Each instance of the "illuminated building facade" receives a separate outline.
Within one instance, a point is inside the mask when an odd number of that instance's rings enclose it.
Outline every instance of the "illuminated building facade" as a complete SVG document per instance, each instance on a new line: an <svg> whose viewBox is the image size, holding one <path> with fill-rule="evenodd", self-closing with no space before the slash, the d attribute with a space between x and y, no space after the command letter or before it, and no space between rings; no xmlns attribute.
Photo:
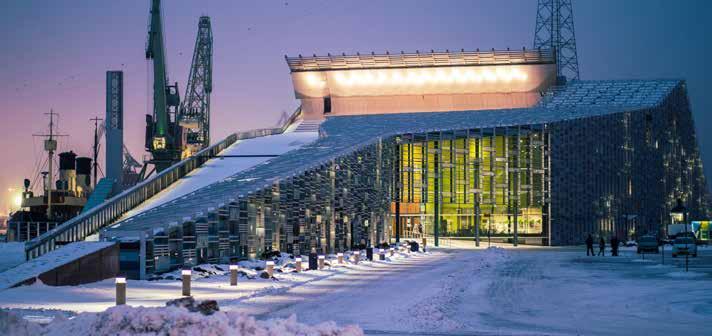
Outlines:
<svg viewBox="0 0 712 336"><path fill-rule="evenodd" d="M473 245L483 238L520 244L561 245L582 243L588 233L624 237L644 233L656 233L669 219L669 210L680 198L690 211L690 219L703 220L709 217L709 201L684 80L578 81L557 85L555 57L547 50L455 52L287 58L297 98L302 102L298 124L318 124L319 139L175 200L122 220L102 233L102 239L132 240L136 270L140 277L190 264L256 257L273 249L300 254L315 248L324 254L406 238L429 237L436 245L458 241ZM123 255L132 249L122 247Z"/></svg>

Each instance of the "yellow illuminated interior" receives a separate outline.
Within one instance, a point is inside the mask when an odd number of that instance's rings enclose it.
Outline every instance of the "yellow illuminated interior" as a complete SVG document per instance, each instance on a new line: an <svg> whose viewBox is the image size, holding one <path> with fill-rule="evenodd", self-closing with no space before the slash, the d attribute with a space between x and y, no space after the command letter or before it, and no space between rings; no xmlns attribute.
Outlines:
<svg viewBox="0 0 712 336"><path fill-rule="evenodd" d="M440 223L439 232L440 236L471 237L475 235L475 208L479 207L480 223L480 235L512 236L515 223L515 212L518 234L537 236L543 235L544 171L543 149L539 132L523 136L484 136L480 138L461 138L449 140L403 143L400 150L401 176L400 210L403 236L433 235L435 219L435 198L439 197L439 211ZM436 161L440 176L436 179ZM519 170L511 170L518 165Z"/></svg>

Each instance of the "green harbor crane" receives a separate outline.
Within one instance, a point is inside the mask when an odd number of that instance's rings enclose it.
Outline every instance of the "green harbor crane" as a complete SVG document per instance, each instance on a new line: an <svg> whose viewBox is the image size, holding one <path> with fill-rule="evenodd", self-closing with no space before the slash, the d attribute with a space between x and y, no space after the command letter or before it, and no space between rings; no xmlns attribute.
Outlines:
<svg viewBox="0 0 712 336"><path fill-rule="evenodd" d="M153 164L157 173L180 161L183 148L182 129L178 123L180 116L180 101L177 82L170 86L166 69L166 59L163 32L160 0L152 0L149 29L145 55L147 60L152 60L153 70L153 114L146 116L146 135L145 148L153 155L148 163Z"/></svg>

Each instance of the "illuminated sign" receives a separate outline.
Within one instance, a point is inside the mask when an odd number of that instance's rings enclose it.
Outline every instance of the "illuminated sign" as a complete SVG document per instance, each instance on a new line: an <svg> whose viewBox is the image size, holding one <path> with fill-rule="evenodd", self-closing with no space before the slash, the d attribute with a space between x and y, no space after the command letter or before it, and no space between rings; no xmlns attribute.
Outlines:
<svg viewBox="0 0 712 336"><path fill-rule="evenodd" d="M709 240L712 227L710 225L711 221L693 221L691 224L693 232L695 232L695 233L698 238L698 239L705 240Z"/></svg>
<svg viewBox="0 0 712 336"><path fill-rule="evenodd" d="M123 111L122 101L123 87L123 75L121 71L107 71L107 111L108 117L107 126L111 129L122 129L123 127L122 117Z"/></svg>

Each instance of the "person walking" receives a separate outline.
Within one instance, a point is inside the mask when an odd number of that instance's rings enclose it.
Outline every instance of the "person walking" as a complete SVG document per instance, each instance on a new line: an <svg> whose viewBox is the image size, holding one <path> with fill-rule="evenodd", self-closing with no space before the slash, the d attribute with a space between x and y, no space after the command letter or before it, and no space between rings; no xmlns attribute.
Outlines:
<svg viewBox="0 0 712 336"><path fill-rule="evenodd" d="M605 256L605 241L603 237L601 235L599 242L599 249L598 256Z"/></svg>
<svg viewBox="0 0 712 336"><path fill-rule="evenodd" d="M613 235L610 240L611 247L612 251L612 256L618 256L619 241L616 235Z"/></svg>
<svg viewBox="0 0 712 336"><path fill-rule="evenodd" d="M588 238L587 236L585 243L586 241L587 250L586 252L587 256L595 256L595 254L593 248L593 239L591 234L588 234Z"/></svg>

